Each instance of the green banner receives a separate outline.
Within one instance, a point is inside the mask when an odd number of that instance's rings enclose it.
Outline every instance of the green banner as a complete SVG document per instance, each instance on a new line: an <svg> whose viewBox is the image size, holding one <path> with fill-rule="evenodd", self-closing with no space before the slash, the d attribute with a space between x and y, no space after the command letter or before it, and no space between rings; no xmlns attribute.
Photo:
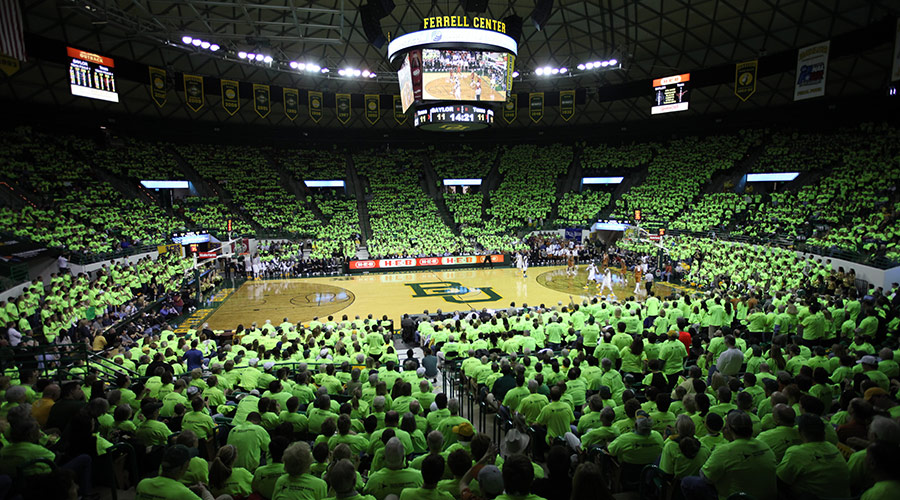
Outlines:
<svg viewBox="0 0 900 500"><path fill-rule="evenodd" d="M221 91L222 105L228 114L232 116L240 109L239 90L239 85L237 81L227 80L222 79L221 82Z"/></svg>
<svg viewBox="0 0 900 500"><path fill-rule="evenodd" d="M338 120L343 124L347 124L351 117L351 98L350 94L336 94L336 111Z"/></svg>
<svg viewBox="0 0 900 500"><path fill-rule="evenodd" d="M374 125L380 119L380 104L379 95L366 94L364 97L365 105L365 111L366 117L370 124Z"/></svg>
<svg viewBox="0 0 900 500"><path fill-rule="evenodd" d="M167 89L166 70L150 66L149 68L150 88L151 97L158 107L163 107L167 101Z"/></svg>
<svg viewBox="0 0 900 500"><path fill-rule="evenodd" d="M258 84L253 84L253 94L254 108L257 114L262 118L267 117L271 110L270 88L268 85Z"/></svg>
<svg viewBox="0 0 900 500"><path fill-rule="evenodd" d="M575 113L575 90L565 90L560 92L560 113L563 119L567 122Z"/></svg>
<svg viewBox="0 0 900 500"><path fill-rule="evenodd" d="M297 89L289 88L283 88L283 102L285 115L292 121L296 119L299 114L299 92Z"/></svg>
<svg viewBox="0 0 900 500"><path fill-rule="evenodd" d="M323 115L323 99L322 92L318 91L308 91L308 112L311 119L316 123L320 121Z"/></svg>
<svg viewBox="0 0 900 500"><path fill-rule="evenodd" d="M404 113L402 103L402 99L400 95L393 95L393 112L395 120L398 124L402 124L406 122L408 116Z"/></svg>
<svg viewBox="0 0 900 500"><path fill-rule="evenodd" d="M544 112L544 93L529 93L529 116L534 123L538 123L542 119Z"/></svg>
<svg viewBox="0 0 900 500"><path fill-rule="evenodd" d="M756 83L757 78L758 60L754 60L736 64L734 93L743 101L747 101L756 91L757 84Z"/></svg>
<svg viewBox="0 0 900 500"><path fill-rule="evenodd" d="M203 76L184 74L183 77L184 81L185 99L187 106L195 112L199 111L205 105L204 85Z"/></svg>
<svg viewBox="0 0 900 500"><path fill-rule="evenodd" d="M503 112L503 117L505 121L509 124L513 122L517 117L517 94L510 94L507 101L504 103Z"/></svg>

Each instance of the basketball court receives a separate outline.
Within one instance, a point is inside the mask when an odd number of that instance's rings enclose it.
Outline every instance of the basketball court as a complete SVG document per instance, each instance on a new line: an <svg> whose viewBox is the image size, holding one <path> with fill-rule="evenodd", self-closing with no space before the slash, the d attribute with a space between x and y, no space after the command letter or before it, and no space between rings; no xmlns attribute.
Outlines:
<svg viewBox="0 0 900 500"><path fill-rule="evenodd" d="M456 100L453 90L454 86L451 82L449 77L450 73L440 72L425 72L423 75L423 83L425 99L436 100ZM506 92L497 91L491 88L490 80L478 75L475 77L481 81L482 88L481 101L506 101ZM475 90L474 86L470 85L470 73L463 71L460 83L460 90L461 94L460 99L464 100L475 101Z"/></svg>
<svg viewBox="0 0 900 500"><path fill-rule="evenodd" d="M517 306L556 305L559 301L567 305L571 297L577 304L596 295L598 287L593 284L588 290L584 289L587 277L586 265L579 265L576 276L566 276L565 266L531 268L526 279L515 267L394 273L307 278L257 280L247 281L236 290L206 320L213 329L232 329L241 324L248 326L254 322L263 323L266 319L279 324L286 316L290 322L304 322L333 315L338 319L345 314L352 318L372 314L379 318L385 314L398 325L402 314L441 310L445 312L506 308L514 301ZM613 271L613 292L621 301L633 295L635 285L631 272L625 276ZM667 285L656 283L653 289L657 295L668 295L672 289Z"/></svg>

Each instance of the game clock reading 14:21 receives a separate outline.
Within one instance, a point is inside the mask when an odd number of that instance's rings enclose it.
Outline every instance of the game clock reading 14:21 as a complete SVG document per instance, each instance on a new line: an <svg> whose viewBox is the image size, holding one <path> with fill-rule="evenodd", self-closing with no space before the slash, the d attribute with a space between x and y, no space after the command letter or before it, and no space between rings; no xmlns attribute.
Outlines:
<svg viewBox="0 0 900 500"><path fill-rule="evenodd" d="M414 125L422 130L459 132L483 129L493 125L494 113L492 109L477 106L461 104L453 105L446 105L428 106L417 110L414 119Z"/></svg>

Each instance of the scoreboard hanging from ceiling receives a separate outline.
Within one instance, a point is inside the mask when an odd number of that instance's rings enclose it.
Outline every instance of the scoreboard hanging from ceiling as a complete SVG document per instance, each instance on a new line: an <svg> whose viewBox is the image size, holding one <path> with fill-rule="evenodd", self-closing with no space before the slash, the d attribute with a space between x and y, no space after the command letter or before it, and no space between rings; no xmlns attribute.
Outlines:
<svg viewBox="0 0 900 500"><path fill-rule="evenodd" d="M67 54L70 59L69 69L70 89L73 95L113 102L119 102L114 71L114 62L112 58L99 55L73 48L67 46Z"/></svg>
<svg viewBox="0 0 900 500"><path fill-rule="evenodd" d="M689 89L690 73L654 79L652 84L654 92L651 110L651 115L675 112L684 111L688 110L689 104Z"/></svg>

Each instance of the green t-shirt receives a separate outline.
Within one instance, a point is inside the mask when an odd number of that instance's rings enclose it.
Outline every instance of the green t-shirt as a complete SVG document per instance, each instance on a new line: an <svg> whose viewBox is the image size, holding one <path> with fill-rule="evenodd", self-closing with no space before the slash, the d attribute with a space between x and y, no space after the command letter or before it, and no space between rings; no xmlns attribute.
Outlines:
<svg viewBox="0 0 900 500"><path fill-rule="evenodd" d="M136 489L135 500L200 500L200 497L195 494L185 485L173 479L161 476L141 480Z"/></svg>
<svg viewBox="0 0 900 500"><path fill-rule="evenodd" d="M777 493L777 486L775 478L776 464L774 454L768 446L757 439L740 439L717 446L705 463L701 470L704 476L714 484L720 500L726 500L732 493L744 491L755 498L775 498Z"/></svg>
<svg viewBox="0 0 900 500"><path fill-rule="evenodd" d="M777 468L777 474L780 479L791 486L795 492L801 492L819 497L850 497L849 478L849 470L846 462L836 446L824 441L819 442L809 442L793 446L787 449Z"/></svg>
<svg viewBox="0 0 900 500"><path fill-rule="evenodd" d="M281 476L285 474L283 463L274 463L258 467L254 473L252 484L252 490L267 499L271 499L275 490L276 483Z"/></svg>
<svg viewBox="0 0 900 500"><path fill-rule="evenodd" d="M663 448L663 440L661 435L657 431L652 431L647 435L641 435L634 432L630 432L623 434L611 442L607 448L610 454L629 464L647 464L654 463L661 455Z"/></svg>
<svg viewBox="0 0 900 500"><path fill-rule="evenodd" d="M709 449L701 445L697 454L693 459L686 457L681 451L678 441L670 439L665 442L659 464L660 471L667 474L672 475L677 479L698 474L700 469L710 455Z"/></svg>
<svg viewBox="0 0 900 500"><path fill-rule="evenodd" d="M198 457L193 457L189 462L188 468L184 475L178 481L188 486L199 483L208 484L209 463L205 459Z"/></svg>
<svg viewBox="0 0 900 500"><path fill-rule="evenodd" d="M365 489L365 493L373 495L378 500L383 500L389 494L400 495L404 489L421 487L423 484L423 479L420 471L409 468L396 470L385 468L373 472L369 477Z"/></svg>
<svg viewBox="0 0 900 500"><path fill-rule="evenodd" d="M247 470L241 467L233 467L230 475L219 488L211 488L211 493L216 497L226 494L233 496L240 495L246 497L252 493L252 486L253 475ZM244 451L243 447L238 450Z"/></svg>
<svg viewBox="0 0 900 500"><path fill-rule="evenodd" d="M776 461L780 462L788 448L802 443L797 427L778 426L771 429L764 431L757 436L757 439L768 445L773 452L775 456Z"/></svg>
<svg viewBox="0 0 900 500"><path fill-rule="evenodd" d="M345 497L340 500L378 500L371 495L356 494L356 495L349 497ZM323 500L337 500L336 497L329 497Z"/></svg>
<svg viewBox="0 0 900 500"><path fill-rule="evenodd" d="M18 475L17 467L36 459L47 459L53 462L55 458L54 453L48 449L35 443L25 442L16 442L5 445L0 451L0 473L14 477ZM31 466L23 472L27 475L45 474L50 472L49 466L39 463Z"/></svg>
<svg viewBox="0 0 900 500"><path fill-rule="evenodd" d="M860 500L872 500L893 499L900 498L900 481L880 481L867 490L863 493Z"/></svg>
<svg viewBox="0 0 900 500"><path fill-rule="evenodd" d="M293 475L284 474L279 478L275 484L272 500L317 500L323 498L327 493L328 487L325 481L309 474Z"/></svg>
<svg viewBox="0 0 900 500"><path fill-rule="evenodd" d="M190 430L197 434L199 439L208 439L212 437L215 425L211 417L207 414L201 411L192 411L185 414L182 420L182 430Z"/></svg>
<svg viewBox="0 0 900 500"><path fill-rule="evenodd" d="M140 443L145 446L166 445L168 438L172 431L162 422L154 420L147 420L137 428L135 436Z"/></svg>
<svg viewBox="0 0 900 500"><path fill-rule="evenodd" d="M547 434L546 439L549 444L553 438L560 436L564 436L566 432L570 432L570 425L575 419L572 409L568 404L561 401L555 401L544 406L537 418L536 422L547 426Z"/></svg>
<svg viewBox="0 0 900 500"><path fill-rule="evenodd" d="M449 492L437 488L429 489L418 487L420 488L407 488L403 490L400 496L400 500L454 500L454 498Z"/></svg>
<svg viewBox="0 0 900 500"><path fill-rule="evenodd" d="M260 426L249 422L244 422L231 429L228 435L227 443L235 446L239 451L237 458L234 464L235 467L242 467L250 470L254 470L258 467L260 462L261 450L267 450L271 439L267 431Z"/></svg>

